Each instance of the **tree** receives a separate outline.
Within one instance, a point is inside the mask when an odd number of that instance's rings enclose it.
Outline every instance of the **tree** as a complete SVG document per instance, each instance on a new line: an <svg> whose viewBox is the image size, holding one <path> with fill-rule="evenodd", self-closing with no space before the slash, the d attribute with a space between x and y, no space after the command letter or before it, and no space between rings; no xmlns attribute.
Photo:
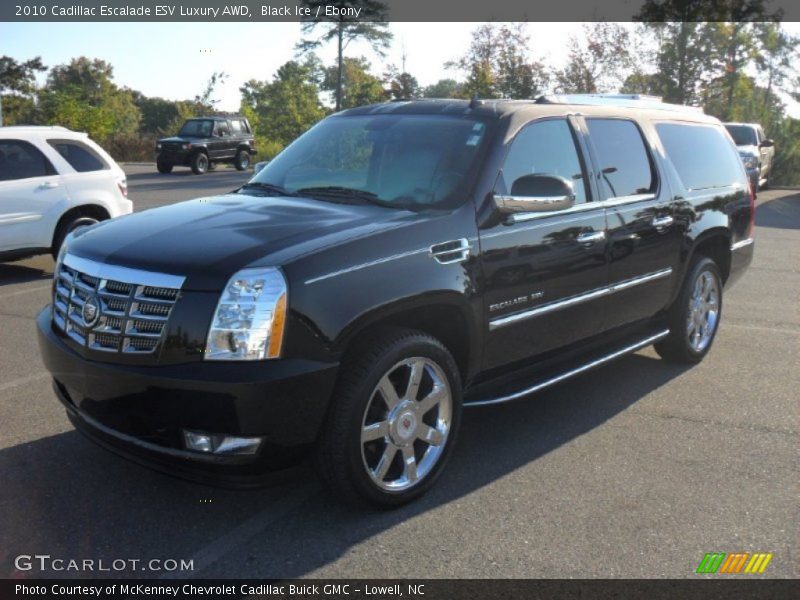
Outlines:
<svg viewBox="0 0 800 600"><path fill-rule="evenodd" d="M343 107L343 90L345 74L345 58L344 53L348 45L355 40L366 42L378 55L382 57L393 36L388 30L387 16L389 11L383 2L376 0L301 0L301 4L311 10L312 17L305 20L302 25L303 36L311 36L319 28L323 29L322 33L314 37L305 37L295 46L298 52L303 53L314 50L327 43L335 40L337 45L337 56L335 84L332 89L334 93L336 111ZM335 7L339 16L333 21L317 21L316 16L319 9L324 15L326 6ZM346 16L350 9L360 9L357 17Z"/></svg>
<svg viewBox="0 0 800 600"><path fill-rule="evenodd" d="M404 70L402 72L391 65L387 70L385 78L388 84L388 93L394 99L407 99L419 97L421 93L421 88L416 78Z"/></svg>
<svg viewBox="0 0 800 600"><path fill-rule="evenodd" d="M422 96L426 98L462 98L464 95L462 89L464 85L453 79L442 79L434 84L425 87L422 92Z"/></svg>
<svg viewBox="0 0 800 600"><path fill-rule="evenodd" d="M47 70L39 57L20 62L9 56L1 56L0 61L0 124L17 124L34 121L36 108L34 98L36 73Z"/></svg>
<svg viewBox="0 0 800 600"><path fill-rule="evenodd" d="M319 100L319 89L310 79L309 67L294 61L289 61L278 69L271 82L251 80L242 86L242 110L251 120L251 124L258 135L268 143L272 143L281 148L287 145L326 115L325 111Z"/></svg>
<svg viewBox="0 0 800 600"><path fill-rule="evenodd" d="M345 58L341 70L335 65L326 70L326 75L322 85L322 89L328 91L340 90L340 104L339 108L343 109L381 102L387 100L387 94L380 79L369 72L370 64L363 56L359 58Z"/></svg>
<svg viewBox="0 0 800 600"><path fill-rule="evenodd" d="M594 93L616 91L621 87L632 67L633 59L631 55L631 35L625 28L615 23L600 22L589 25L583 25L583 38L572 35L568 43L568 60L566 65L556 73L557 90L562 93Z"/></svg>
<svg viewBox="0 0 800 600"><path fill-rule="evenodd" d="M510 23L508 24L486 24L478 26L472 33L471 43L465 54L456 60L446 63L446 67L459 69L467 73L467 78L460 91L465 96L477 95L481 97L533 98L541 93L548 83L549 75L544 65L540 62L529 58L530 39L524 23Z"/></svg>
<svg viewBox="0 0 800 600"><path fill-rule="evenodd" d="M224 72L213 72L201 93L195 96L194 101L196 113L200 116L212 115L216 113L216 106L219 100L214 98L217 88L225 82L230 76Z"/></svg>
<svg viewBox="0 0 800 600"><path fill-rule="evenodd" d="M772 114L769 108L774 97L776 88L782 88L791 75L796 73L794 66L799 59L797 50L800 43L800 38L791 35L781 29L780 25L768 22L755 24L755 31L757 38L757 53L755 59L760 71L766 75L766 86L764 90L760 120L765 127L769 126Z"/></svg>

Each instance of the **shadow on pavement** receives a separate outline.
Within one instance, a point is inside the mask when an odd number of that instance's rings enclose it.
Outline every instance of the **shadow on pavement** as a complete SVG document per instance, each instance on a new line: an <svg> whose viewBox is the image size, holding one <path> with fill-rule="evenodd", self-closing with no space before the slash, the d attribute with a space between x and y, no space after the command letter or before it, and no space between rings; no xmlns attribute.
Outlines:
<svg viewBox="0 0 800 600"><path fill-rule="evenodd" d="M610 420L645 396L681 374L685 370L647 356L634 355L531 398L506 405L466 410L457 446L447 469L430 493L418 501L393 512L343 506L322 489L307 466L298 467L300 481L253 491L220 490L178 480L140 467L99 448L73 431L0 450L0 538L0 577L41 576L92 577L93 573L15 573L12 558L19 554L45 553L66 558L185 558L213 555L196 566L195 577L300 577L336 560L360 542L428 511L456 501L534 461ZM214 547L232 531L240 531L244 522L248 523L246 534L215 556ZM303 492L275 517L268 515L275 505L299 492ZM127 571L109 575L127 577L149 575Z"/></svg>
<svg viewBox="0 0 800 600"><path fill-rule="evenodd" d="M762 204L757 207L756 216L756 225L759 227L764 227L784 229L800 229L800 193L795 195L782 197Z"/></svg>
<svg viewBox="0 0 800 600"><path fill-rule="evenodd" d="M48 269L37 267L43 260L36 260L37 266L29 265L18 263L0 263L0 286L37 281L43 281L52 280L52 264Z"/></svg>

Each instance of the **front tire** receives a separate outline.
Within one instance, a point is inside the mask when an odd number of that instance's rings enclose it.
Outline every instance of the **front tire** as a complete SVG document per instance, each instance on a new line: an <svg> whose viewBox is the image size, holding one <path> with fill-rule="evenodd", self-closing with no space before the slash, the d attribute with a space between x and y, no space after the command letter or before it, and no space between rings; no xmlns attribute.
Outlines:
<svg viewBox="0 0 800 600"><path fill-rule="evenodd" d="M192 157L191 164L191 168L194 174L205 174L208 169L209 161L207 155L201 152L199 152Z"/></svg>
<svg viewBox="0 0 800 600"><path fill-rule="evenodd" d="M173 164L165 162L159 160L157 163L157 169L159 173L163 174L167 174L171 173L173 169Z"/></svg>
<svg viewBox="0 0 800 600"><path fill-rule="evenodd" d="M60 250L68 234L79 229L93 225L100 221L92 217L84 216L78 216L60 224L56 232L51 250L51 254L54 259L57 259Z"/></svg>
<svg viewBox="0 0 800 600"><path fill-rule="evenodd" d="M237 170L241 171L245 170L249 168L250 162L250 157L249 153L245 150L239 150L235 156L234 165Z"/></svg>
<svg viewBox="0 0 800 600"><path fill-rule="evenodd" d="M342 363L341 373L328 416L316 448L316 462L321 477L335 493L344 499L385 508L400 506L424 494L435 482L445 465L454 445L460 421L462 401L460 376L452 355L438 340L420 331L393 329L363 345Z"/></svg>
<svg viewBox="0 0 800 600"><path fill-rule="evenodd" d="M662 358L669 361L684 364L695 364L700 362L710 350L717 333L722 314L722 278L718 267L714 261L706 257L698 257L691 266L679 295L668 314L670 334L661 341L655 344L655 349Z"/></svg>

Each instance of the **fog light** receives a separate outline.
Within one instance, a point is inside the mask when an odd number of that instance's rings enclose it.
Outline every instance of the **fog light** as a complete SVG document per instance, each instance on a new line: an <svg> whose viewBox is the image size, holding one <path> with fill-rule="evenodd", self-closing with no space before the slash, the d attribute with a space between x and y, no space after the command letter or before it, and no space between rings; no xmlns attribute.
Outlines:
<svg viewBox="0 0 800 600"><path fill-rule="evenodd" d="M240 437L221 434L213 434L184 430L183 435L186 448L193 451L223 455L252 455L256 454L262 441L261 437Z"/></svg>

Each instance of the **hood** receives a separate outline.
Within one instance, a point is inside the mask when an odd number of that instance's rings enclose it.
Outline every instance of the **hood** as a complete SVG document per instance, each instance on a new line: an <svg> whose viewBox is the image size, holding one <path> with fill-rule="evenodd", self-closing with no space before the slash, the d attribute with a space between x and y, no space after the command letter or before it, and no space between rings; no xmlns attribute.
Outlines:
<svg viewBox="0 0 800 600"><path fill-rule="evenodd" d="M737 149L741 157L746 157L759 156L759 150L758 146L752 145L738 145Z"/></svg>
<svg viewBox="0 0 800 600"><path fill-rule="evenodd" d="M172 137L161 138L156 141L159 143L171 143L169 142L178 143L185 143L195 141L201 137L197 136L170 136Z"/></svg>
<svg viewBox="0 0 800 600"><path fill-rule="evenodd" d="M69 241L68 253L99 262L186 277L185 290L219 290L234 272L244 267L286 264L296 258L351 239L417 222L418 216L413 212L376 206L339 204L295 197L259 197L242 194L230 194L189 201L149 210L104 222L82 230ZM280 258L270 258L280 252Z"/></svg>

